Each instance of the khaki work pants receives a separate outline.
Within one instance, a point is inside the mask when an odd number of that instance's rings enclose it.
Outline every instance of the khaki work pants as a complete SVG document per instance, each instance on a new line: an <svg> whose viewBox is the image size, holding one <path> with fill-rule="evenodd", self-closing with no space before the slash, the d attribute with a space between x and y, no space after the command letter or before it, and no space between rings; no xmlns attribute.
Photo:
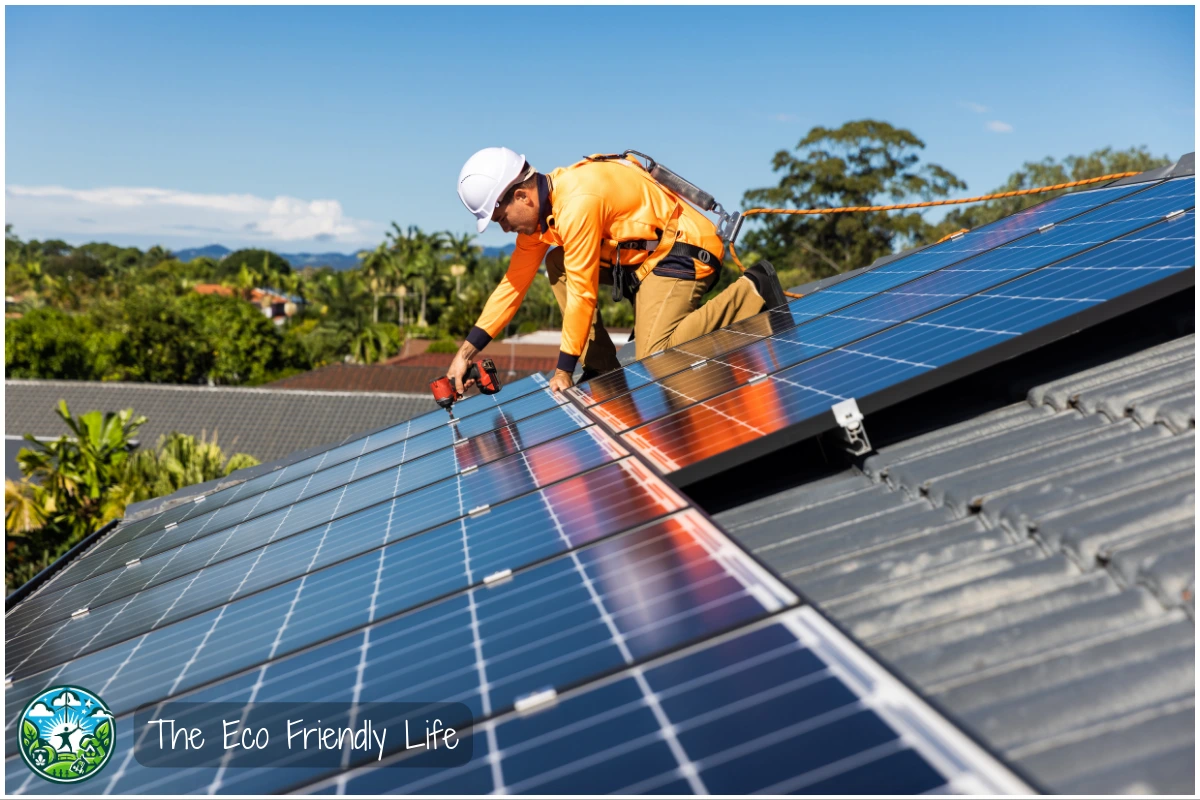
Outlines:
<svg viewBox="0 0 1200 800"><path fill-rule="evenodd" d="M764 307L764 302L748 279L738 279L706 304L700 305L702 299L716 279L715 275L700 281L664 277L651 273L641 283L636 296L634 337L636 344L636 358L641 359L667 348L672 347L759 313ZM619 367L615 348L602 322L598 303L589 337L580 360L586 369L602 373ZM551 287L561 310L566 309L567 293L562 248L555 248L547 254L545 262ZM611 285L611 270L601 270L601 283Z"/></svg>

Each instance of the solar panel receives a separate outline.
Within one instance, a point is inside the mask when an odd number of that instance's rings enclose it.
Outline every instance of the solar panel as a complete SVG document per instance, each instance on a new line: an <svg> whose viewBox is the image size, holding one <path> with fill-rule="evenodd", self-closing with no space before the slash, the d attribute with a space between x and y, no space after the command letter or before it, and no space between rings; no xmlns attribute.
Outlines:
<svg viewBox="0 0 1200 800"><path fill-rule="evenodd" d="M807 333L796 345L811 347L812 355L801 363L666 415L625 433L621 440L639 449L680 486L760 454L836 426L829 407L852 397L866 414L965 374L1194 284L1194 211L1180 214L1073 257L1028 270L1006 282L916 317L864 317L847 323L867 323L850 342L843 341L834 322L824 329L835 331L832 342ZM1194 200L1191 178L1163 189L1183 189L1189 204ZM703 465L717 455L718 461Z"/></svg>
<svg viewBox="0 0 1200 800"><path fill-rule="evenodd" d="M506 391L502 403L499 395L476 395L455 404L457 423L451 427L444 412L435 411L356 439L275 471L207 495L202 502L187 503L123 526L88 553L89 557L143 535L204 515L272 489L295 483L318 473L323 477L313 485L299 484L310 494L338 483L341 476L351 474L363 475L406 460L411 460L480 433L502 427L557 405L540 374L517 382Z"/></svg>
<svg viewBox="0 0 1200 800"><path fill-rule="evenodd" d="M74 585L97 580L103 573L122 568L131 560L142 559L188 542L246 524L305 499L306 509L325 504L338 495L339 488L374 475L379 476L393 468L406 473L403 481L396 481L396 492L409 490L423 478L435 479L452 473L455 461L479 465L516 451L518 446L531 446L590 423L570 407L560 407L561 398L553 398L545 388L513 403L516 411L487 411L448 425L443 415L441 428L338 465L302 476L234 502L225 502L231 489L209 495L212 501L187 505L211 510L155 527L141 526L135 536L124 535L126 528L117 529L111 542L107 539L84 555L67 576L48 585L28 603L29 613L55 601L48 595L70 589L72 593L62 605L81 608L77 601L84 589L74 590ZM487 423L504 423L511 417L519 419L493 431ZM431 449L438 444L445 445L441 450ZM437 433L436 443L427 441Z"/></svg>
<svg viewBox="0 0 1200 800"><path fill-rule="evenodd" d="M587 406L602 402L691 367L699 359L711 359L807 320L835 311L865 297L876 294L1026 236L1047 225L1056 224L1154 185L1146 184L1104 188L1061 196L970 232L887 263L821 291L790 302L787 310L755 316L594 379L576 388L576 396Z"/></svg>
<svg viewBox="0 0 1200 800"><path fill-rule="evenodd" d="M465 703L477 717L514 705L520 698L549 686L567 686L624 665L625 653L640 659L761 617L795 600L792 594L764 574L757 576L733 560L741 555L702 516L686 508L662 520L570 551L512 575L507 581L483 583L468 550L464 550L466 582L476 587L417 608L402 606L398 612L382 555L347 571L325 570L176 626L175 647L145 645L158 656L153 663L122 663L122 680L93 659L80 659L52 679L62 682L84 669L119 719L139 703L158 700L219 676L203 693L204 700L238 696L246 687L246 670L256 670L254 702L280 701L303 694L322 682L321 699L353 694L361 701L428 700ZM562 550L574 545L553 508L547 507ZM129 767L125 775L150 780L157 772ZM117 783L113 792L140 791L135 787ZM198 646L180 646L206 630ZM229 777L228 791L240 791L237 777ZM355 655L341 667L333 665L348 652ZM9 695L23 695L25 686L14 685ZM653 481L648 471L635 477Z"/></svg>
<svg viewBox="0 0 1200 800"><path fill-rule="evenodd" d="M1038 268L1155 221L1194 202L1194 179L1186 178L1154 186L1015 241L860 300L838 311L817 315L818 311L810 308L794 327L743 347L721 358L695 362L692 368L592 407L593 413L615 431L628 430L768 375ZM878 268L891 274L865 273L858 278L874 284L897 273L908 275L914 270L900 269L908 259L901 259ZM814 303L829 291L857 298L864 289L842 288L852 280L811 296ZM788 310L793 317L801 317L800 311ZM841 301L825 299L824 305Z"/></svg>
<svg viewBox="0 0 1200 800"><path fill-rule="evenodd" d="M213 547L227 546L227 552L243 552L309 530L320 544L332 536L338 539L356 538L363 521L350 515L364 507L374 507L376 516L384 513L379 500L396 497L385 505L389 528L395 534L421 530L466 515L472 510L500 502L624 456L604 436L589 428L481 467L456 473L456 452L448 451L444 464L453 477L434 483L440 464L425 466L430 475L418 470L411 481L423 487L404 494L402 470L346 486L336 497L324 497L316 508L305 508L306 502L255 520L264 524L237 527L191 542L199 546L192 553L179 546L161 566L174 562L194 570L214 560ZM131 612L136 608L161 609L160 597L186 591L189 601L177 610L174 602L163 617L188 611L192 598L202 598L205 592L182 582L184 576L165 589L142 596L114 600L81 616L68 615L59 622L32 624L28 632L9 633L6 642L6 663L10 669L46 668L61 659L74 658L142 631L153 620ZM122 569L122 573L142 574L144 569L159 570L161 558ZM312 566L298 559L292 567L300 575ZM290 514L296 514L294 523L289 525ZM59 605L59 617L67 606Z"/></svg>

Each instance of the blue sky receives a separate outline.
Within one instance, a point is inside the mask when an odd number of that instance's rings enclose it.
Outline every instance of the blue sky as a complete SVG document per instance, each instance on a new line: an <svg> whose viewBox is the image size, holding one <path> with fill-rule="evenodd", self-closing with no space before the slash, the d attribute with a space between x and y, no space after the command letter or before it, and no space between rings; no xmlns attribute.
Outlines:
<svg viewBox="0 0 1200 800"><path fill-rule="evenodd" d="M356 8L274 7L6 7L6 219L20 236L185 247L218 242L231 246L256 243L289 252L353 249L378 242L389 222L467 233L473 228L453 189L462 162L477 148L504 143L546 170L587 153L631 148L647 152L736 208L744 190L772 184L771 155L795 145L811 127L870 117L911 129L926 142L924 157L957 173L975 194L995 187L1024 161L1140 144L1173 158L1195 149L1195 24L1193 7L738 7L593 8L510 7ZM479 242L500 245L509 239L493 225Z"/></svg>

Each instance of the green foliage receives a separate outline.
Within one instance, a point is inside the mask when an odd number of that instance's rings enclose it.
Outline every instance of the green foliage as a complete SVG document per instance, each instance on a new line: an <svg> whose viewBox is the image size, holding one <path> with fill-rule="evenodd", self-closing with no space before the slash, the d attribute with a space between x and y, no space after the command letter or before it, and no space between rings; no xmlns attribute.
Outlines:
<svg viewBox="0 0 1200 800"><path fill-rule="evenodd" d="M953 191L967 186L947 169L932 163L922 164L920 153L925 143L910 131L876 120L859 120L834 129L815 127L797 144L795 153L781 149L773 157L773 169L782 175L778 186L747 191L744 206L807 209L914 202L948 196ZM930 227L919 213L895 212L800 216L771 215L745 236L744 248L772 261L778 270L798 270L816 279L865 265L903 245L925 239Z"/></svg>
<svg viewBox="0 0 1200 800"><path fill-rule="evenodd" d="M263 272L265 263L267 274L287 275L292 272L290 263L285 259L274 252L258 249L241 249L233 252L222 258L217 266L216 278L221 279L234 278L243 267L256 271Z"/></svg>
<svg viewBox="0 0 1200 800"><path fill-rule="evenodd" d="M199 438L175 432L159 439L156 450L138 451L117 479L122 503L127 504L167 495L187 486L224 477L238 469L256 465L258 461L251 456L239 453L227 459L219 445L215 432L210 442L204 434Z"/></svg>
<svg viewBox="0 0 1200 800"><path fill-rule="evenodd" d="M32 447L20 450L16 459L26 479L19 484L6 481L6 527L9 534L6 562L6 585L10 591L21 585L93 530L112 519L121 518L127 504L169 494L188 485L213 480L259 462L245 453L226 458L214 435L212 440L176 433L160 438L156 451L134 451L133 436L146 419L129 410L101 415L97 410L73 417L62 401L57 411L71 433L48 443L26 437ZM15 498L31 509L32 524L16 525L11 507ZM101 745L108 746L101 735Z"/></svg>
<svg viewBox="0 0 1200 800"><path fill-rule="evenodd" d="M390 323L372 323L361 327L354 335L350 344L352 360L360 364L370 364L377 363L399 352L403 344L403 333L397 325Z"/></svg>
<svg viewBox="0 0 1200 800"><path fill-rule="evenodd" d="M1118 151L1106 147L1085 156L1068 156L1060 162L1048 157L1036 162L1027 162L1018 170L1011 174L1003 185L986 193L991 194L1052 185L1125 172L1142 172L1170 164L1172 160L1165 155L1160 157L1152 156L1144 146ZM1000 199L957 208L946 215L938 226L931 230L926 241L935 241L945 235L965 228L974 229L998 220L1067 192L1067 189L1054 192Z"/></svg>
<svg viewBox="0 0 1200 800"><path fill-rule="evenodd" d="M216 295L201 295L192 293L182 297L179 302L183 316L190 320L201 341L209 346L206 378L209 382L220 385L257 385L273 379L280 372L287 369L308 368L309 362L302 348L295 343L288 343L277 327L256 307L238 299Z"/></svg>
<svg viewBox="0 0 1200 800"><path fill-rule="evenodd" d="M459 346L457 342L453 339L447 338L432 340L426 350L426 352L436 354L450 354L457 353Z"/></svg>
<svg viewBox="0 0 1200 800"><path fill-rule="evenodd" d="M99 377L94 362L96 328L90 319L51 308L39 308L27 312L20 318L6 321L5 360L7 375L12 378L64 378L82 380L93 380Z"/></svg>

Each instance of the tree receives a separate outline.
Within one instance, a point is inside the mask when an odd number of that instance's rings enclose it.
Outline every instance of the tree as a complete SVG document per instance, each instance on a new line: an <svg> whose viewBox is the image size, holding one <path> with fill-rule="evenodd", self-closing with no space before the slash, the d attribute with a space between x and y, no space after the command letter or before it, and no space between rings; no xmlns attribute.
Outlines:
<svg viewBox="0 0 1200 800"><path fill-rule="evenodd" d="M374 323L362 327L351 337L350 352L353 360L361 364L374 364L398 352L403 344L403 334L397 325L386 323Z"/></svg>
<svg viewBox="0 0 1200 800"><path fill-rule="evenodd" d="M60 401L57 411L71 433L49 442L42 442L27 434L25 438L34 448L19 450L17 460L23 475L36 481L47 498L43 505L48 522L63 538L63 544L69 546L95 528L118 516L123 509L112 507L108 495L133 446L132 437L147 418L133 415L132 409L102 414L98 411L90 411L76 418L71 415L65 401Z"/></svg>
<svg viewBox="0 0 1200 800"><path fill-rule="evenodd" d="M779 186L747 191L743 201L745 206L804 209L901 203L947 197L952 190L967 188L955 175L937 164L920 163L924 142L910 131L876 120L859 120L834 129L815 127L797 144L795 154L781 149L772 160L774 171L781 174ZM798 271L800 277L817 278L864 266L901 245L924 240L930 227L916 212L878 212L799 216L771 215L746 235L744 248L772 261L777 269Z"/></svg>
<svg viewBox="0 0 1200 800"><path fill-rule="evenodd" d="M245 453L226 458L218 446L215 433L212 440L176 433L160 438L157 451L135 451L134 433L145 420L130 409L102 415L95 410L73 418L64 402L57 409L71 433L51 442L39 442L27 436L34 448L21 450L16 457L25 477L18 483L6 480L6 531L9 536L6 557L6 583L10 591L29 579L89 533L110 520L122 517L126 504L165 495L191 484L219 478L259 462Z"/></svg>
<svg viewBox="0 0 1200 800"><path fill-rule="evenodd" d="M241 249L227 255L219 262L218 279L236 276L241 268L246 265L250 270L262 271L265 262L268 268L266 272L270 274L290 274L292 270L289 262L281 256L273 252L259 249Z"/></svg>
<svg viewBox="0 0 1200 800"><path fill-rule="evenodd" d="M427 314L429 295L436 291L444 264L442 259L445 249L445 234L440 233L426 234L417 226L413 225L404 230L393 221L393 231L388 234L392 241L391 250L396 253L400 264L401 281L416 288L419 298L417 325L424 328L428 325Z"/></svg>
<svg viewBox="0 0 1200 800"><path fill-rule="evenodd" d="M1172 160L1166 156L1154 157L1143 146L1117 151L1107 147L1083 156L1069 155L1060 162L1049 156L1037 162L1027 162L1010 176L1003 185L986 193L991 194L1057 184L1131 171L1142 172L1170 164ZM975 229L1062 194L1068 190L1000 199L984 203L956 208L946 215L938 226L930 231L928 240L935 241L945 235L964 228Z"/></svg>
<svg viewBox="0 0 1200 800"><path fill-rule="evenodd" d="M215 358L214 349L204 336L197 321L185 311L178 300L160 291L154 291L144 288L126 299L114 310L122 334L114 358L120 379L156 383L198 384L205 381L212 371Z"/></svg>
<svg viewBox="0 0 1200 800"><path fill-rule="evenodd" d="M210 442L204 431L199 438L186 434L173 432L159 439L155 450L138 451L127 463L119 477L117 490L126 504L171 494L187 486L226 477L234 471L259 464L258 460L242 452L227 458L220 447L215 431Z"/></svg>
<svg viewBox="0 0 1200 800"><path fill-rule="evenodd" d="M39 308L27 312L20 319L7 320L5 342L5 360L7 376L13 378L93 380L102 377L97 372L94 345L97 332L88 317L68 314L53 308Z"/></svg>
<svg viewBox="0 0 1200 800"><path fill-rule="evenodd" d="M381 296L388 293L397 278L397 264L385 241L377 246L374 251L365 251L359 254L362 264L361 268L366 279L372 295L372 321L377 324L379 320L379 301Z"/></svg>
<svg viewBox="0 0 1200 800"><path fill-rule="evenodd" d="M191 293L181 296L178 302L181 314L189 320L191 328L209 349L208 371L205 377L211 385L257 385L272 379L281 371L299 367L308 368L311 364L302 352L290 352L280 331L256 306L231 297Z"/></svg>

